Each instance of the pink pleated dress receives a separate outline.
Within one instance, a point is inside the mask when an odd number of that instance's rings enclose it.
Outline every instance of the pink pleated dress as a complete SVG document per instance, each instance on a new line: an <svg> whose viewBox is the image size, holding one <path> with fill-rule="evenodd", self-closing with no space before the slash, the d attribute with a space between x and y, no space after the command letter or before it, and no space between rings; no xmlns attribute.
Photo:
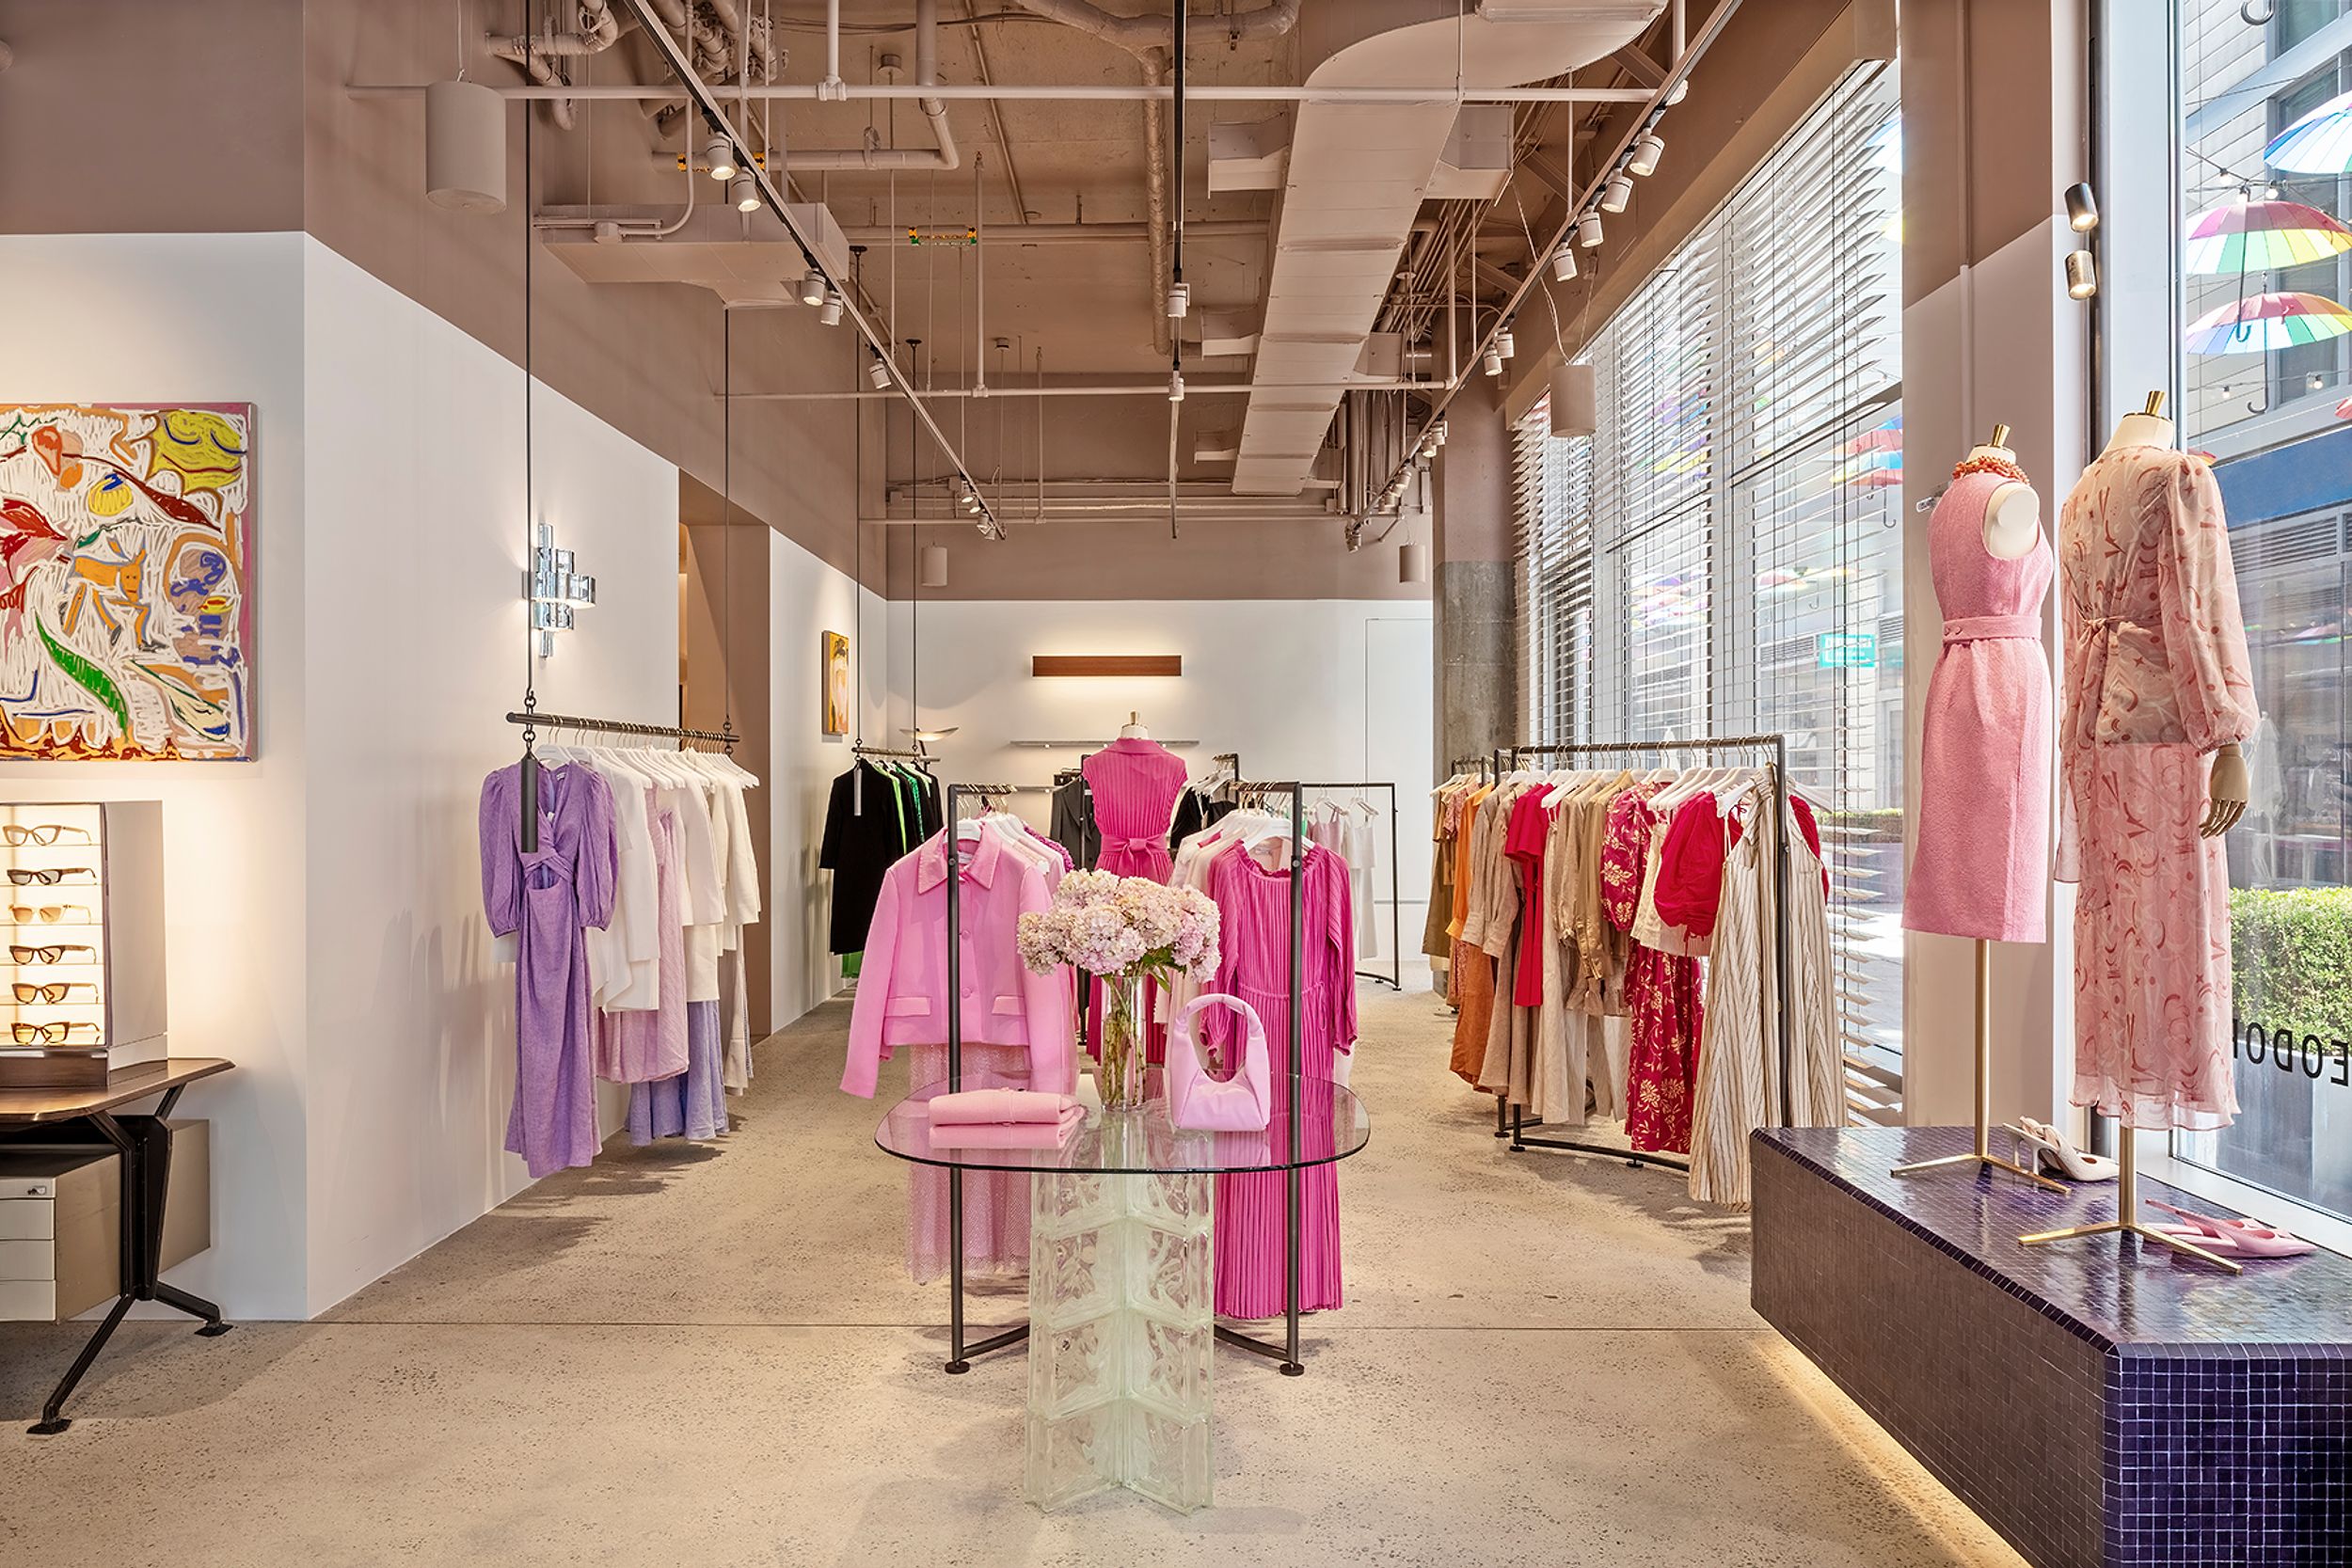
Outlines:
<svg viewBox="0 0 2352 1568"><path fill-rule="evenodd" d="M2001 560L1985 547L1984 530L1990 499L2015 475L1972 470L1958 473L1929 520L1931 565L1943 621L1943 646L1931 676L1925 708L1916 849L1906 888L1903 926L1911 930L2001 941L2037 942L2046 940L2053 723L2050 673L2041 641L2042 608L2054 576L2055 555L2045 535L2017 560Z"/></svg>

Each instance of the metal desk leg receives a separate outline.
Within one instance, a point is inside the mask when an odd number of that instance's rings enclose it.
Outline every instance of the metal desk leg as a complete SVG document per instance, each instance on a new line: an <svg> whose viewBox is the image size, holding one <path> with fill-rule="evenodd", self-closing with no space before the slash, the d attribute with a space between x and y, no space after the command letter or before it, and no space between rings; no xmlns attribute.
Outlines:
<svg viewBox="0 0 2352 1568"><path fill-rule="evenodd" d="M199 1335L215 1338L230 1331L215 1304L158 1280L162 1227L168 1193L171 1133L166 1122L181 1093L176 1087L165 1095L152 1115L119 1119L102 1111L84 1117L116 1148L122 1163L123 1193L119 1221L121 1293L44 1404L40 1420L27 1429L34 1435L53 1435L65 1432L72 1423L61 1411L135 1300L156 1301L204 1322Z"/></svg>

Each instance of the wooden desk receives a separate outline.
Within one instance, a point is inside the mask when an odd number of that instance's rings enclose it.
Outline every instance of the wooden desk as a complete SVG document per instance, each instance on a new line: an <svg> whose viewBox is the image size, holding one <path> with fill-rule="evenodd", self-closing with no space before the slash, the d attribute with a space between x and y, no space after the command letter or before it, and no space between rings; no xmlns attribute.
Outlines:
<svg viewBox="0 0 2352 1568"><path fill-rule="evenodd" d="M158 1280L158 1263L170 1164L170 1131L166 1122L186 1085L230 1070L233 1064L218 1058L172 1058L116 1071L105 1087L0 1089L0 1137L14 1129L77 1121L87 1123L114 1147L123 1163L123 1199L120 1210L122 1292L44 1404L41 1419L27 1430L38 1435L62 1433L72 1424L60 1412L135 1301L157 1301L202 1321L199 1335L210 1338L230 1332L217 1306ZM117 1117L120 1108L160 1095L156 1107L146 1115Z"/></svg>

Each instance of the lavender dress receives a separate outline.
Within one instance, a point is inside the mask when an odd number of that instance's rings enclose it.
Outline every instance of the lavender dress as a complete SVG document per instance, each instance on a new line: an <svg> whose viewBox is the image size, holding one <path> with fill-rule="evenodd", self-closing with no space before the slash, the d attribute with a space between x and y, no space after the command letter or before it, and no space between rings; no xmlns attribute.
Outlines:
<svg viewBox="0 0 2352 1568"><path fill-rule="evenodd" d="M492 772L484 782L479 816L485 904L495 935L519 934L516 965L516 1076L505 1148L522 1156L532 1178L591 1163L598 1148L591 1031L591 988L582 928L605 927L614 911L617 850L612 797L604 780L583 765L540 768L538 849L522 851L519 764Z"/></svg>

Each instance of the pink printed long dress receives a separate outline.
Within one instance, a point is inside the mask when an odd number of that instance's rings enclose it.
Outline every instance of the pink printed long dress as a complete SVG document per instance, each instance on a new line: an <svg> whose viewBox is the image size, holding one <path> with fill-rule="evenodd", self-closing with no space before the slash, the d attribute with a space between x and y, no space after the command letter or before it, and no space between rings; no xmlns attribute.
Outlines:
<svg viewBox="0 0 2352 1568"><path fill-rule="evenodd" d="M2019 559L1997 558L1984 545L1985 517L1993 494L2018 480L1996 470L1958 473L1937 504L1929 525L1930 554L1942 621L1943 645L1931 677L1924 712L1917 845L1904 895L1903 926L1912 930L2010 942L2039 942L2046 939L2051 753L2050 677L2042 647L2041 609L2054 574L2053 551L2037 528L2034 547Z"/></svg>
<svg viewBox="0 0 2352 1568"><path fill-rule="evenodd" d="M2062 509L2058 549L2066 646L2058 877L2079 883L2075 919L2075 1102L2148 1129L2210 1130L2229 1124L2238 1109L2232 1078L2229 890L2223 844L2198 833L2207 808L2208 752L2250 736L2258 717L2220 493L2207 464L2160 446L2112 446L2087 469Z"/></svg>

